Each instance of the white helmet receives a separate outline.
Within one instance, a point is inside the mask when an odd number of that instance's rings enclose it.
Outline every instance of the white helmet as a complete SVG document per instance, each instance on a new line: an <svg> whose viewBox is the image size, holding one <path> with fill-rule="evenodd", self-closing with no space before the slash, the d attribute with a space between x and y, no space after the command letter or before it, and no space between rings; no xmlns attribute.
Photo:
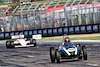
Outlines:
<svg viewBox="0 0 100 67"><path fill-rule="evenodd" d="M71 41L70 40L69 37L66 37L65 39L65 43L66 41L67 43Z"/></svg>

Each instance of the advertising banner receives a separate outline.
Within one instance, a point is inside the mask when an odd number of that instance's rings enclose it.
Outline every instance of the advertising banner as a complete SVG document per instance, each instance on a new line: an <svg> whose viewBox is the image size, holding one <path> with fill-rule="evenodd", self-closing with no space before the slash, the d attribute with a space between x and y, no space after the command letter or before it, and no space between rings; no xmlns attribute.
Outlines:
<svg viewBox="0 0 100 67"><path fill-rule="evenodd" d="M36 35L41 34L43 38L44 37L57 36L59 36L65 34L69 34L67 35L74 34L86 34L95 33L99 33L100 31L100 24L90 24L88 25L83 25L69 26L64 27L50 28L37 29L29 30L19 31L5 32L0 32L0 40L11 39L11 36L17 35L21 35L20 34L25 36L25 39L27 37L28 38L33 36L31 35Z"/></svg>
<svg viewBox="0 0 100 67"><path fill-rule="evenodd" d="M61 35L64 33L63 30L63 28L58 28L58 34Z"/></svg>
<svg viewBox="0 0 100 67"><path fill-rule="evenodd" d="M48 35L53 35L53 33L52 29L48 29Z"/></svg>
<svg viewBox="0 0 100 67"><path fill-rule="evenodd" d="M48 33L47 29L43 29L43 36L48 36L48 34L46 33Z"/></svg>
<svg viewBox="0 0 100 67"><path fill-rule="evenodd" d="M58 33L57 28L53 28L53 35L58 35Z"/></svg>

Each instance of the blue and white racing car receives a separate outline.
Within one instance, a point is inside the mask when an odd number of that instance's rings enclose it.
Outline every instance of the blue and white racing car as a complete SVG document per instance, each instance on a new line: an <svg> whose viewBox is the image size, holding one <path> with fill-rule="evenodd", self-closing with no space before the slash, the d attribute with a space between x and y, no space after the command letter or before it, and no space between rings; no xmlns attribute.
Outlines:
<svg viewBox="0 0 100 67"><path fill-rule="evenodd" d="M66 34L66 37L64 34L63 39L62 45L61 43L58 49L54 49L54 47L50 47L50 58L52 63L54 63L56 59L57 63L61 62L60 61L60 59L71 59L76 58L80 59L84 58L82 59L87 60L87 54L86 47L84 45L82 46L79 44L77 44L71 43L69 38Z"/></svg>

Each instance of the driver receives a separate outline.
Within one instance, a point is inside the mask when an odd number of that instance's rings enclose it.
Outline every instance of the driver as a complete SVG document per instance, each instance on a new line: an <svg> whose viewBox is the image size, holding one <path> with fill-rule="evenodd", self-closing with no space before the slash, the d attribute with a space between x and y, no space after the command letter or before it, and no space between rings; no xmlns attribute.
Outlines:
<svg viewBox="0 0 100 67"><path fill-rule="evenodd" d="M23 36L21 35L18 36L20 37L18 38L23 39Z"/></svg>
<svg viewBox="0 0 100 67"><path fill-rule="evenodd" d="M69 43L70 41L69 37L65 37L65 43Z"/></svg>
<svg viewBox="0 0 100 67"><path fill-rule="evenodd" d="M70 45L71 43L70 42L70 38L69 37L65 37L65 41L64 45L67 46L65 45Z"/></svg>

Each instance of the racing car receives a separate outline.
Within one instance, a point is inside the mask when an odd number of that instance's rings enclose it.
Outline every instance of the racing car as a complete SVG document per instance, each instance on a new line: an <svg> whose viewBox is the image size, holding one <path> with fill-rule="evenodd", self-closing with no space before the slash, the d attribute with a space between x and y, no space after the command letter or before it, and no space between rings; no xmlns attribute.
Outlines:
<svg viewBox="0 0 100 67"><path fill-rule="evenodd" d="M33 35L32 37L32 41L31 38L24 38L24 35L17 35L10 37L13 39L17 39L14 41L15 40L10 41L6 41L6 47L9 48L22 47L27 47L34 46L35 48L36 44L36 37L39 37L37 39L40 37L41 40L41 35L40 34L38 35Z"/></svg>
<svg viewBox="0 0 100 67"><path fill-rule="evenodd" d="M75 44L71 42L70 41L69 37L65 34L63 37L63 41L60 45L58 49L54 49L54 47L50 47L50 58L52 63L55 63L55 59L56 60L58 64L60 61L60 59L71 59L78 58L80 61L83 57L84 60L87 60L87 51L85 45L81 46L80 44Z"/></svg>

